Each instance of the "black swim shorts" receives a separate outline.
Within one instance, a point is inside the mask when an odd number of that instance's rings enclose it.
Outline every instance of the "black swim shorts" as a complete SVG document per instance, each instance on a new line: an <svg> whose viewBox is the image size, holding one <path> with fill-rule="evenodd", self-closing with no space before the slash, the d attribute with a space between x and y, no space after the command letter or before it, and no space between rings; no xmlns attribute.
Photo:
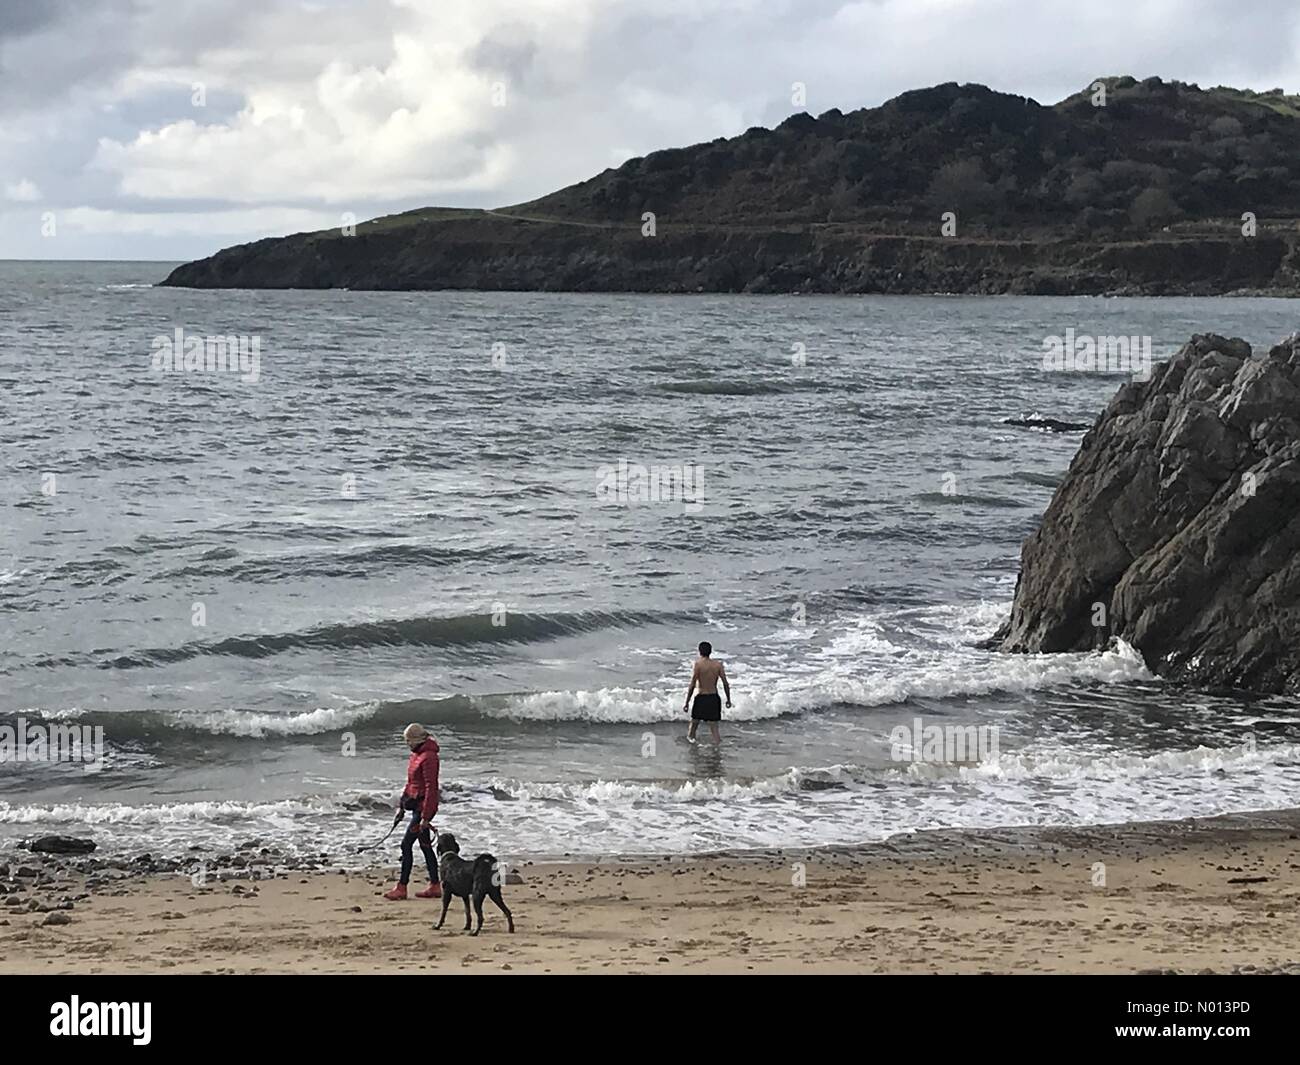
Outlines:
<svg viewBox="0 0 1300 1065"><path fill-rule="evenodd" d="M691 716L693 720L704 721L720 721L722 706L720 696L716 693L702 693L696 695L693 703Z"/></svg>

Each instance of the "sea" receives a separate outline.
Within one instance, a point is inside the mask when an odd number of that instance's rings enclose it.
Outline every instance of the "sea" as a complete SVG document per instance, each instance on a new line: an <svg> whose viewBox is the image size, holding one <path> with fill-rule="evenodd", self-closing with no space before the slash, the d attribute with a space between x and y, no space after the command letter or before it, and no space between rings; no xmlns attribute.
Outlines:
<svg viewBox="0 0 1300 1065"><path fill-rule="evenodd" d="M1244 337L1263 349L1300 327L1293 301L1257 298L880 297L192 290L157 287L173 263L0 262L0 852L46 833L93 837L103 854L160 856L258 843L286 855L349 855L386 832L405 773L404 725L423 722L441 745L442 801L437 821L468 849L517 858L606 858L863 844L929 829L1107 824L1290 807L1300 792L1300 703L1293 699L1191 689L1158 680L1122 642L1087 653L1007 656L979 646L1010 613L1021 543L1033 532L1085 433L1133 367L1048 364L1060 338L1134 336L1164 359L1198 331ZM718 745L686 742L685 694L698 642L710 641L733 686ZM354 860L391 862L394 840Z"/></svg>

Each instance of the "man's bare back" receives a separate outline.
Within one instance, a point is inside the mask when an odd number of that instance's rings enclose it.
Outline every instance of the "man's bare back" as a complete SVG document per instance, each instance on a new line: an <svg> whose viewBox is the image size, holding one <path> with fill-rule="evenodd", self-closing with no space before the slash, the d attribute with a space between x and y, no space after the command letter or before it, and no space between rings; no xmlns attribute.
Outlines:
<svg viewBox="0 0 1300 1065"><path fill-rule="evenodd" d="M700 657L695 661L693 677L696 683L697 691L702 694L717 694L717 682L724 672L723 664L719 661L710 658Z"/></svg>
<svg viewBox="0 0 1300 1065"><path fill-rule="evenodd" d="M691 722L687 738L693 744L700 721L708 721L715 745L720 742L719 724L722 707L720 698L717 693L717 686L720 681L726 694L726 708L732 707L730 687L723 663L712 658L712 647L707 641L699 645L699 657L694 664L684 710L691 710ZM696 693L693 709L691 703L692 693Z"/></svg>

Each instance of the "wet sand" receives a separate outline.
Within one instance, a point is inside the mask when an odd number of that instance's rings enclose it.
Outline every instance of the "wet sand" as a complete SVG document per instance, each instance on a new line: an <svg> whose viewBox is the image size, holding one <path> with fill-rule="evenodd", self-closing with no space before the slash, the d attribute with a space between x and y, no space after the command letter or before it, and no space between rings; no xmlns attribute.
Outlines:
<svg viewBox="0 0 1300 1065"><path fill-rule="evenodd" d="M618 862L521 865L522 882L503 889L517 922L514 936L489 901L481 937L464 934L464 904L455 900L442 931L433 930L442 903L416 899L392 904L379 896L393 881L382 871L295 872L252 881L244 870L197 888L187 876L139 875L92 885L60 860L31 858L25 877L11 854L0 909L0 973L228 972L233 973L455 971L564 973L745 972L1300 972L1300 810L1115 827L926 832L858 848Z"/></svg>

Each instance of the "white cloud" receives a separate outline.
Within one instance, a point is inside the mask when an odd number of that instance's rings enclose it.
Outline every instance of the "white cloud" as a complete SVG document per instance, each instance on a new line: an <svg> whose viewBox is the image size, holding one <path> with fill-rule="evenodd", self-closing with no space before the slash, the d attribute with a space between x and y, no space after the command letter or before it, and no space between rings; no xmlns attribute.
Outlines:
<svg viewBox="0 0 1300 1065"><path fill-rule="evenodd" d="M541 3L528 10L538 21L521 24L517 5L489 0L453 0L434 9L423 4L412 10L416 22L391 36L386 62L356 65L342 46L327 64L297 84L284 84L283 73L272 64L246 67L240 55L232 61L244 69L246 106L226 122L204 123L200 113L139 134L132 141L100 140L93 165L116 176L122 194L163 200L219 198L245 204L312 199L332 205L503 189L522 164L511 140L545 102L528 91L536 70L494 69L484 42L501 30L521 44L503 47L505 60L542 54L542 78L564 80L567 53L580 46L595 6L594 0ZM236 80L210 60L207 75L219 87ZM505 107L495 106L494 91L499 83L505 86Z"/></svg>
<svg viewBox="0 0 1300 1065"><path fill-rule="evenodd" d="M16 202L38 202L41 198L41 194L37 184L25 178L13 183L9 183L4 186L5 199Z"/></svg>
<svg viewBox="0 0 1300 1065"><path fill-rule="evenodd" d="M298 208L269 207L197 212L137 212L79 206L55 212L58 229L94 235L220 236L231 236L253 232L263 235L277 235L339 227L346 221L341 212Z"/></svg>

